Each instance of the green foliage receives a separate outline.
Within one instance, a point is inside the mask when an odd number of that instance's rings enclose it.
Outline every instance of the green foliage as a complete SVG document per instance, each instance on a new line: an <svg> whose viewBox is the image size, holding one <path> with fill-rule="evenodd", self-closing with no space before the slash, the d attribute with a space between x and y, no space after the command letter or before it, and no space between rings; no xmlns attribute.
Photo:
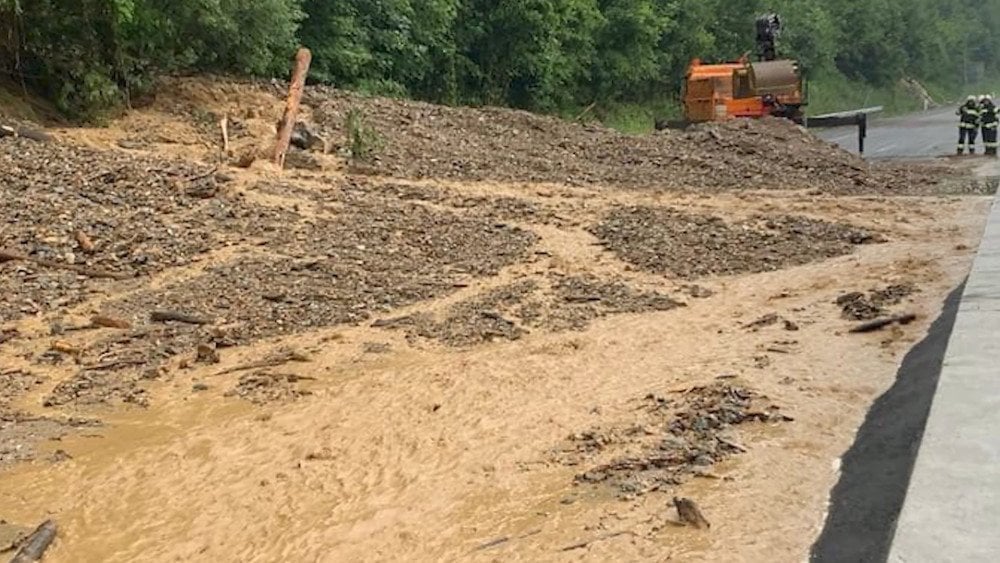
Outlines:
<svg viewBox="0 0 1000 563"><path fill-rule="evenodd" d="M382 146L383 140L376 130L367 124L362 111L356 108L352 108L347 113L345 125L348 155L352 161L370 162L377 152Z"/></svg>
<svg viewBox="0 0 1000 563"><path fill-rule="evenodd" d="M22 78L26 83L51 99L64 111L77 117L92 118L102 109L128 100L129 93L147 87L154 72L166 70L210 70L249 74L265 74L282 70L296 43L297 23L302 16L297 0L34 0L27 2L0 0L0 37L8 38L0 41L0 71Z"/></svg>
<svg viewBox="0 0 1000 563"><path fill-rule="evenodd" d="M754 50L754 18L773 9L782 16L786 28L779 40L780 54L798 59L818 80L817 103L848 105L864 91L892 92L901 77L912 77L928 83L957 86L986 79L1000 71L1000 0L748 0L738 3L725 0L0 0L0 72L22 81L77 116L88 117L103 108L127 101L131 93L148 88L158 72L201 71L285 77L293 49L301 43L313 50L312 80L379 94L411 97L452 104L495 104L562 113L596 102L605 117L632 123L644 122L636 108L649 107L677 94L686 67L694 56L710 61L732 60Z"/></svg>

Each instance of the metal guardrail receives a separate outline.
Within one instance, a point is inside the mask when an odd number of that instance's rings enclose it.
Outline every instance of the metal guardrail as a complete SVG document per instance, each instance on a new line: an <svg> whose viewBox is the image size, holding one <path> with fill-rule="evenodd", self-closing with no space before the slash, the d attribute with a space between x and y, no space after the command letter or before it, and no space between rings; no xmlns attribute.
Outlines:
<svg viewBox="0 0 1000 563"><path fill-rule="evenodd" d="M864 145L867 134L868 116L872 114L881 112L884 108L881 106L872 107L833 113L809 117L805 118L805 126L808 128L824 128L856 125L858 128L858 146L859 154L864 154Z"/></svg>

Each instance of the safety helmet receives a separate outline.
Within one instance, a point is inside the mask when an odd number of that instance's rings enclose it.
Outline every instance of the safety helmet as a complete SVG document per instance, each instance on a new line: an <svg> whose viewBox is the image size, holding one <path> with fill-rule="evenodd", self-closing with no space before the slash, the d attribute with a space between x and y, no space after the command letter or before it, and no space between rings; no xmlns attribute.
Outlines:
<svg viewBox="0 0 1000 563"><path fill-rule="evenodd" d="M984 101L988 99L988 95L984 94L983 94L979 96L979 100L980 102Z"/></svg>
<svg viewBox="0 0 1000 563"><path fill-rule="evenodd" d="M975 102L976 100L976 96L974 95L969 95L966 101L969 102Z"/></svg>

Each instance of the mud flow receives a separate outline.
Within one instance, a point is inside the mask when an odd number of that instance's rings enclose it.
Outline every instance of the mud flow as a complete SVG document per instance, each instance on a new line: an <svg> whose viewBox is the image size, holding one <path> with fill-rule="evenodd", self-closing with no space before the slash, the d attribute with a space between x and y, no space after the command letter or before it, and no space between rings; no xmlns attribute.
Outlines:
<svg viewBox="0 0 1000 563"><path fill-rule="evenodd" d="M802 561L821 530L839 462L874 399L891 386L899 360L930 326L945 297L967 274L996 184L955 161L867 163L781 120L742 121L638 137L509 110L446 108L315 88L307 92L301 125L319 141L293 151L283 172L268 162L283 93L270 84L175 79L165 83L154 100L100 128L51 129L52 139L0 138L0 555L9 556L48 518L59 530L43 561L495 561ZM344 122L353 108L380 137L375 159L351 159ZM917 320L862 334L849 332L862 323L911 313ZM231 150L221 150L219 121L227 119Z"/></svg>

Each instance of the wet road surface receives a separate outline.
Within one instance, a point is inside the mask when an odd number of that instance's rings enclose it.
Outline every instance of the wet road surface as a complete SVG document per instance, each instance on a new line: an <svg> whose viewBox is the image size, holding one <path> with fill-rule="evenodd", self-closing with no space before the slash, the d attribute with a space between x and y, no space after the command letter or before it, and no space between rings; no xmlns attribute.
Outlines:
<svg viewBox="0 0 1000 563"><path fill-rule="evenodd" d="M870 120L864 155L869 158L894 158L946 156L954 154L958 138L958 119L953 108L949 106L925 112L896 117ZM825 140L833 142L854 153L858 151L857 126L814 130L816 134ZM982 152L982 140L978 139L977 152Z"/></svg>

